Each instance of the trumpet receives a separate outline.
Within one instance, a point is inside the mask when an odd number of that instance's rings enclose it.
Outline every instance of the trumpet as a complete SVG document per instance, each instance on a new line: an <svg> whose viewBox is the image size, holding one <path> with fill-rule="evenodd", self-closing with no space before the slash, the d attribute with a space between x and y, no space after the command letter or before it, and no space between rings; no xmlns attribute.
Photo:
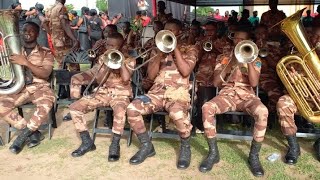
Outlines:
<svg viewBox="0 0 320 180"><path fill-rule="evenodd" d="M243 40L236 45L234 52L234 56L236 57L237 63L241 64L252 63L257 58L259 53L257 45L252 41L248 40ZM225 83L229 81L228 79L226 82L222 76L223 72L224 72L231 62L232 61L231 59L221 72L220 75L221 80ZM237 69L235 68L234 67L229 76L229 79L235 71Z"/></svg>
<svg viewBox="0 0 320 180"><path fill-rule="evenodd" d="M205 41L203 44L203 50L207 52L208 52L212 51L213 47L213 45L212 41Z"/></svg>
<svg viewBox="0 0 320 180"><path fill-rule="evenodd" d="M268 48L261 48L259 51L259 57L263 58L267 57L269 53Z"/></svg>

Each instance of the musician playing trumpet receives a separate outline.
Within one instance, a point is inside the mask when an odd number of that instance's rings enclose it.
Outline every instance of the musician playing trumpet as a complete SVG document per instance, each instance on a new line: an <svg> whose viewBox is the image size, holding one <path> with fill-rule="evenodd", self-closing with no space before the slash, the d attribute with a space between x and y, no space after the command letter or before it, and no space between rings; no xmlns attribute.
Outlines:
<svg viewBox="0 0 320 180"><path fill-rule="evenodd" d="M94 78L97 72L96 82L102 85L101 86L98 91L96 89L94 95L85 96L70 105L70 113L76 129L80 134L82 142L79 148L72 152L72 157L78 157L83 155L89 151L95 150L96 148L89 134L84 116L89 112L94 110L99 107L111 106L113 110L114 118L112 131L113 133L112 141L109 150L108 161L117 161L120 157L120 147L119 142L124 130L126 109L132 96L132 89L130 81L134 66L135 66L135 59L128 58L124 61L119 69L111 69L105 65L104 53L99 59L98 63L93 68L82 73L83 81L88 83ZM109 50L113 49L116 50L120 49L123 42L123 36L119 33L114 33L107 38L106 43L106 48ZM71 95L73 97L80 97L80 92L74 90ZM110 75L103 81L106 73Z"/></svg>
<svg viewBox="0 0 320 180"><path fill-rule="evenodd" d="M190 141L189 143L192 126L190 122L190 115L188 112L190 105L189 83L189 77L195 65L198 52L195 46L183 44L178 40L177 45L172 52L165 54L158 49L151 52L151 56L158 55L148 65L148 76L150 80L154 80L154 84L148 92L148 94L139 96L131 102L127 109L128 120L132 129L137 136L141 144L139 150L130 160L130 164L140 164L148 157L155 155L155 151L145 126L142 115L150 114L161 110L165 110L169 113L169 117L172 119L181 138L181 143L179 156L177 166L180 170L189 167L191 156ZM179 20L174 19L167 22L164 29L172 32L176 36L181 33L182 25Z"/></svg>
<svg viewBox="0 0 320 180"><path fill-rule="evenodd" d="M209 153L206 159L201 164L199 168L201 172L206 172L211 170L214 164L219 162L220 158L216 138L216 130L215 115L224 113L230 111L244 111L254 118L255 122L253 132L253 140L251 144L251 148L248 161L250 168L254 176L262 176L265 174L259 159L259 154L261 146L261 142L263 141L266 130L267 124L268 110L265 106L255 94L253 88L258 85L261 67L261 61L259 57L250 63L242 64L237 64L238 58L237 60L232 50L228 55L223 54L218 56L216 66L215 65L213 84L217 87L222 87L218 95L206 103L202 107L202 118L209 147ZM250 33L243 29L238 29L235 33L233 41L234 45L237 45L241 41L250 39Z"/></svg>

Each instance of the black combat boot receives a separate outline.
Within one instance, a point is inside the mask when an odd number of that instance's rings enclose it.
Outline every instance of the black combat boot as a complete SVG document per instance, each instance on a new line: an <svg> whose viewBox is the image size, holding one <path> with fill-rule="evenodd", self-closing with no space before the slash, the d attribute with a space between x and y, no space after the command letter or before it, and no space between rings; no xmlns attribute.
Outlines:
<svg viewBox="0 0 320 180"><path fill-rule="evenodd" d="M300 147L297 141L297 139L295 135L291 136L286 136L287 140L288 140L288 144L289 146L288 151L285 157L285 163L291 165L296 164L297 162L298 157L300 154Z"/></svg>
<svg viewBox="0 0 320 180"><path fill-rule="evenodd" d="M137 135L139 140L141 144L141 146L139 150L130 160L130 164L132 164L134 165L142 163L147 157L151 157L155 155L156 153L154 149L154 147L147 132L140 134Z"/></svg>
<svg viewBox="0 0 320 180"><path fill-rule="evenodd" d="M179 158L177 164L177 168L180 169L185 169L189 167L191 158L190 140L190 135L188 138L181 138L181 142L180 149Z"/></svg>
<svg viewBox="0 0 320 180"><path fill-rule="evenodd" d="M26 128L23 129L21 133L15 140L11 146L10 145L9 149L12 153L17 154L21 151L25 143L28 138L33 132L33 131L26 127Z"/></svg>
<svg viewBox="0 0 320 180"><path fill-rule="evenodd" d="M36 146L40 144L40 143L44 138L44 137L41 133L41 132L37 130L35 131L30 135L28 144L27 144L29 148L35 147Z"/></svg>
<svg viewBox="0 0 320 180"><path fill-rule="evenodd" d="M313 145L314 148L316 152L316 156L319 162L320 160L320 139L319 137Z"/></svg>
<svg viewBox="0 0 320 180"><path fill-rule="evenodd" d="M119 143L121 138L121 135L117 134L113 134L113 136L111 144L109 147L109 151L108 160L110 162L118 161L120 157L120 147Z"/></svg>
<svg viewBox="0 0 320 180"><path fill-rule="evenodd" d="M68 113L63 117L63 121L68 121L72 120L71 114L69 113Z"/></svg>
<svg viewBox="0 0 320 180"><path fill-rule="evenodd" d="M254 140L253 140L251 144L251 149L249 155L248 164L249 162L250 169L254 176L258 177L262 177L264 175L264 171L260 162L259 158L259 154L261 147L261 143Z"/></svg>
<svg viewBox="0 0 320 180"><path fill-rule="evenodd" d="M80 146L77 150L73 151L71 155L74 157L79 157L90 151L92 151L96 149L96 147L93 142L93 141L90 136L88 131L82 131L84 132L80 132L80 136L82 140L82 144Z"/></svg>
<svg viewBox="0 0 320 180"><path fill-rule="evenodd" d="M203 172L207 172L211 170L214 164L218 163L220 159L219 152L217 144L216 138L208 138L207 140L209 147L209 153L206 159L204 159L199 168L200 171Z"/></svg>

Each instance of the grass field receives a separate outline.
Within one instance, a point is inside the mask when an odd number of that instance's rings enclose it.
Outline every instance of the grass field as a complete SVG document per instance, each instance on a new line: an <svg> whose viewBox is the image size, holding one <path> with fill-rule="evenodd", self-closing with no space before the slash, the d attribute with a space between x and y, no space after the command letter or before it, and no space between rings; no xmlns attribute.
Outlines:
<svg viewBox="0 0 320 180"><path fill-rule="evenodd" d="M74 129L72 122L61 122L62 116L67 112L67 108L60 108L57 114L58 124L58 128L54 130L53 138L50 140L46 139L38 146L30 149L26 146L21 153L17 155L12 154L8 149L11 143L0 148L0 179L19 179L23 176L27 179L133 179L255 179L248 168L247 159L251 142L243 141L219 140L218 145L221 157L221 161L215 165L212 171L208 173L203 173L199 172L198 167L201 161L206 155L208 151L208 147L205 139L202 134L197 134L192 140L192 159L190 167L186 170L177 170L176 165L177 155L179 148L179 142L175 140L161 139L153 139L157 155L147 159L143 164L134 166L128 163L131 156L137 151L138 145L136 137L133 140L133 144L129 147L126 146L126 136L121 141L121 159L117 162L111 163L107 161L107 157L108 147L110 143L110 135L99 135L96 140L97 150L89 153L82 157L76 158L71 157L70 153L79 146L80 141ZM258 179L320 179L320 164L315 158L312 146L314 140L308 139L298 139L301 146L302 154L297 164L293 166L286 165L283 160L286 150L286 142L278 128L272 130L268 130L262 149L260 158L265 170L265 177ZM280 153L282 157L274 162L267 161L267 157L273 153ZM0 131L3 138L7 124L0 122ZM92 127L93 112L87 116L89 127ZM46 131L43 131L47 137Z"/></svg>

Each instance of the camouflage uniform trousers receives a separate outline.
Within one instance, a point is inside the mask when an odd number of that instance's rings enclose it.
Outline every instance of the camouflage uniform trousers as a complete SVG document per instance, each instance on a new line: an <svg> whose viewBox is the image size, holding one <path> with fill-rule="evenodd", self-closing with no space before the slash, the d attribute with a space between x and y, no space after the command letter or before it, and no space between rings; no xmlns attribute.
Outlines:
<svg viewBox="0 0 320 180"><path fill-rule="evenodd" d="M282 84L280 80L278 78L276 74L266 73L265 74L261 74L260 78L260 82L259 86L262 90L266 92L268 96L268 104L269 112L276 112L276 105L279 99L283 94L282 88ZM274 73L276 73L275 71Z"/></svg>
<svg viewBox="0 0 320 180"><path fill-rule="evenodd" d="M216 124L215 115L224 113L230 111L243 111L247 113L254 118L255 122L253 132L253 136L254 140L258 142L262 142L266 131L268 114L268 110L265 105L261 102L259 98L255 96L252 96L246 100L241 99L238 95L233 96L223 95L218 95L209 101L205 103L202 107L202 118L205 131L207 138L212 138L216 137Z"/></svg>
<svg viewBox="0 0 320 180"><path fill-rule="evenodd" d="M192 127L190 120L190 115L188 111L190 108L189 102L173 101L167 100L169 99L164 98L164 93L160 93L156 94L147 94L139 97L132 101L129 105L127 109L128 121L135 134L140 134L146 132L146 129L142 115L151 114L158 111L162 111L164 109L169 113L169 117L175 125L179 133L180 137L184 138L189 137Z"/></svg>
<svg viewBox="0 0 320 180"><path fill-rule="evenodd" d="M281 130L284 135L286 136L290 136L295 135L297 131L297 127L295 124L294 118L294 114L297 113L297 107L295 103L292 98L288 95L282 95L277 103L277 111L279 119L279 122L281 126Z"/></svg>
<svg viewBox="0 0 320 180"><path fill-rule="evenodd" d="M113 110L114 117L113 124L112 132L116 134L123 134L125 123L126 118L125 113L126 115L126 109L130 102L130 101L129 97L125 96L116 96L109 94L104 90L100 88L99 92L93 98L87 97L83 97L70 105L70 113L76 129L79 132L88 131L87 125L86 124L86 120L84 120L84 115L91 111L92 111L99 107L103 107L110 106Z"/></svg>
<svg viewBox="0 0 320 180"><path fill-rule="evenodd" d="M0 117L4 120L9 123L13 126L18 129L23 129L27 127L33 131L37 130L40 126L48 117L48 115L55 101L54 91L47 85L42 85L38 84L36 85L32 85L28 85L26 89L25 87L19 94L5 95L0 96ZM31 102L36 106L36 109L29 121L19 115L14 109L19 106Z"/></svg>
<svg viewBox="0 0 320 180"><path fill-rule="evenodd" d="M83 73L79 73L72 76L70 86L70 97L73 99L77 99L81 97L81 89L82 85L88 85L92 79L92 78L93 77L85 72L81 72Z"/></svg>

